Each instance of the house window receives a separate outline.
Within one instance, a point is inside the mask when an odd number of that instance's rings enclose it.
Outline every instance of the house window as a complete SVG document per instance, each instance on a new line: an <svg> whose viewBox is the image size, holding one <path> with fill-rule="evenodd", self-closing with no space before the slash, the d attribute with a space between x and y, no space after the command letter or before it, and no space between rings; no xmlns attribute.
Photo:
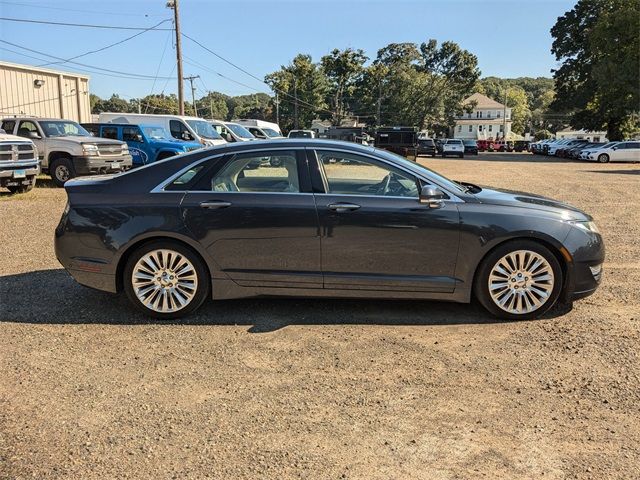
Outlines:
<svg viewBox="0 0 640 480"><path fill-rule="evenodd" d="M489 125L488 127L488 131L491 132L492 132L492 125Z"/></svg>
<svg viewBox="0 0 640 480"><path fill-rule="evenodd" d="M479 113L479 118L482 118L483 117L483 113L481 110Z"/></svg>
<svg viewBox="0 0 640 480"><path fill-rule="evenodd" d="M499 111L497 111L497 118L500 118L501 116L501 112Z"/></svg>
<svg viewBox="0 0 640 480"><path fill-rule="evenodd" d="M504 132L504 125L500 125L500 132Z"/></svg>
<svg viewBox="0 0 640 480"><path fill-rule="evenodd" d="M458 128L458 132L461 132L462 130L462 125L459 125Z"/></svg>
<svg viewBox="0 0 640 480"><path fill-rule="evenodd" d="M491 118L491 111L488 111L487 114L487 118Z"/></svg>
<svg viewBox="0 0 640 480"><path fill-rule="evenodd" d="M483 128L483 126L481 125L478 126L478 131L481 132Z"/></svg>
<svg viewBox="0 0 640 480"><path fill-rule="evenodd" d="M468 131L471 132L473 131L473 125L470 124L469 127Z"/></svg>

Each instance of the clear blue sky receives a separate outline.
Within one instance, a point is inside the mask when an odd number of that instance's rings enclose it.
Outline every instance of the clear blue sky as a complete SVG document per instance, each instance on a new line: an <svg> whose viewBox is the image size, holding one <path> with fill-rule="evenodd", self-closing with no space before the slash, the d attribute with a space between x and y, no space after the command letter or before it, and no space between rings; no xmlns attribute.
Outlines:
<svg viewBox="0 0 640 480"><path fill-rule="evenodd" d="M334 48L362 48L372 60L378 49L392 42L421 42L434 37L437 41L453 40L477 56L483 76L515 77L520 76L549 76L556 63L550 52L551 38L549 31L559 16L572 8L575 2L562 0L510 1L455 0L443 1L419 0L300 0L294 1L206 0L180 0L182 31L260 78L286 64L298 53L309 53L315 61ZM52 21L143 27L149 27L172 16L172 11L165 7L166 0L111 0L107 2L27 0L0 0L0 16ZM114 43L137 32L124 30L104 30L6 22L0 21L0 39L65 59ZM149 31L132 40L104 51L78 58L76 62L129 73L175 77L175 52L169 31ZM184 75L201 75L201 81L197 81L197 96L203 95L206 89L237 95L269 90L265 85L237 70L185 38L182 49L186 59ZM176 93L176 81L112 78L89 71L91 92L104 98L116 92L125 98L143 96L150 93ZM0 60L36 65L45 62L0 49ZM77 65L50 65L50 68L87 72L86 68ZM0 47L37 57L41 56L0 42ZM246 85L240 85L215 74L212 70Z"/></svg>

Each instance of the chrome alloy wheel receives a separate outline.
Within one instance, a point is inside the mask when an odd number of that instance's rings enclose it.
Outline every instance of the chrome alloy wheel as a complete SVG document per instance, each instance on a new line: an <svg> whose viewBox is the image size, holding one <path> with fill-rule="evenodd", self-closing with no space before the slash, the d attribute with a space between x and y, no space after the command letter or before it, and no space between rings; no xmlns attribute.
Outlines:
<svg viewBox="0 0 640 480"><path fill-rule="evenodd" d="M530 250L517 250L507 254L497 261L490 272L488 282L489 292L494 303L504 311L514 314L524 314L534 312L543 306L551 296L554 286L554 276L552 267L542 255Z"/></svg>
<svg viewBox="0 0 640 480"><path fill-rule="evenodd" d="M131 279L133 290L139 301L146 307L156 312L163 313L169 313L179 311L188 305L193 299L196 293L198 285L197 274L193 264L183 255L175 251L166 249L159 249L148 252L140 258L133 268Z"/></svg>

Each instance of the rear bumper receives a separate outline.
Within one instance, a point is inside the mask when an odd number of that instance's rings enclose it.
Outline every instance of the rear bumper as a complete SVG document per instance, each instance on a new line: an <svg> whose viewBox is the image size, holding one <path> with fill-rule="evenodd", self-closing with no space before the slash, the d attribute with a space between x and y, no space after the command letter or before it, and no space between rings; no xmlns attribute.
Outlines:
<svg viewBox="0 0 640 480"><path fill-rule="evenodd" d="M81 156L72 158L76 174L79 175L87 175L101 173L110 173L128 170L132 167L132 155L123 155L121 156L106 157L94 156Z"/></svg>

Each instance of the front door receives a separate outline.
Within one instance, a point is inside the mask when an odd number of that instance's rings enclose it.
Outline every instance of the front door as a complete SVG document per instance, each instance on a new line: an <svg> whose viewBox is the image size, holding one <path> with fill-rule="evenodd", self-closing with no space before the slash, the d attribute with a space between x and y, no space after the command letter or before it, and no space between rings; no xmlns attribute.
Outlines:
<svg viewBox="0 0 640 480"><path fill-rule="evenodd" d="M16 132L18 136L19 136L32 140L38 150L38 154L43 161L45 152L44 143L43 139L44 137L43 133L36 122L29 120L22 120L19 124ZM37 137L31 136L35 133Z"/></svg>
<svg viewBox="0 0 640 480"><path fill-rule="evenodd" d="M185 196L182 203L183 217L187 227L215 261L221 273L242 286L250 286L322 288L319 229L314 197L311 191L307 163L302 149L256 151L238 154L224 159L212 167Z"/></svg>
<svg viewBox="0 0 640 480"><path fill-rule="evenodd" d="M315 194L321 228L322 264L325 288L340 289L451 292L455 289L454 273L459 241L459 213L454 201L445 201L441 208L432 208L419 202L418 195L420 184L417 178L405 171L373 158L345 152L318 149L309 159L317 162L315 171L320 173L325 193Z"/></svg>

